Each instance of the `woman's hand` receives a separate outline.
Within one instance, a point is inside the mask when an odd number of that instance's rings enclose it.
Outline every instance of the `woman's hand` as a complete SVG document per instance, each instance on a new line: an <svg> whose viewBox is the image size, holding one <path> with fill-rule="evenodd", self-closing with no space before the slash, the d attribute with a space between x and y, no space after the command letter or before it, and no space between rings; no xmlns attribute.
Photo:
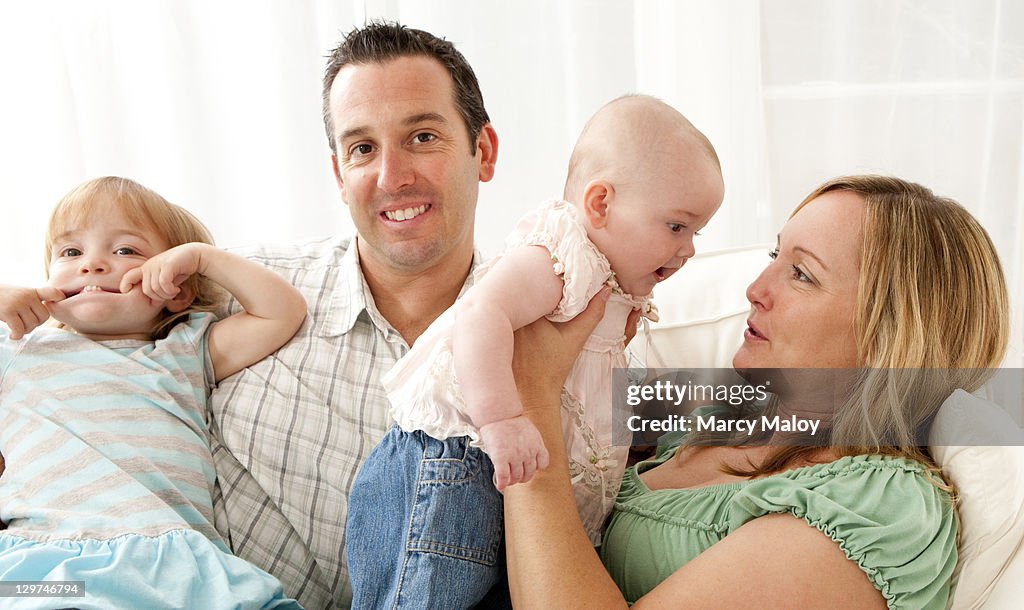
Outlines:
<svg viewBox="0 0 1024 610"><path fill-rule="evenodd" d="M578 515L570 480L561 427L560 400L562 386L587 338L602 318L609 293L607 289L596 295L586 310L567 323L553 324L542 319L516 331L513 368L525 415L538 426L550 454L549 468L537 472L530 482L506 488L504 501L509 582L513 604L518 607L568 608L573 607L626 608L625 602L595 553Z"/></svg>
<svg viewBox="0 0 1024 610"><path fill-rule="evenodd" d="M635 309L628 313L625 330L625 344L628 345L637 334L641 316L640 310Z"/></svg>
<svg viewBox="0 0 1024 610"><path fill-rule="evenodd" d="M558 396L566 378L587 339L603 316L610 289L604 288L591 301L586 309L570 321L559 324L552 323L543 318L516 331L514 343L513 372L526 411L538 403L549 402L552 395ZM541 399L527 401L526 397Z"/></svg>

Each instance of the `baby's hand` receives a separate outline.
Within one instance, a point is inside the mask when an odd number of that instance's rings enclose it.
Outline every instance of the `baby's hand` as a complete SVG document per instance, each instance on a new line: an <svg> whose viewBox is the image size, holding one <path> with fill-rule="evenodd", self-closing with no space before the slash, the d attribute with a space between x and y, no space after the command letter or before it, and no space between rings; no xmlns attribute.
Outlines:
<svg viewBox="0 0 1024 610"><path fill-rule="evenodd" d="M62 291L54 287L48 286L37 289L5 285L0 285L0 321L4 322L10 329L10 339L18 340L26 334L47 321L50 315L45 302L55 302L66 298Z"/></svg>
<svg viewBox="0 0 1024 610"><path fill-rule="evenodd" d="M177 296L180 291L180 285L189 277L195 273L200 272L202 244L187 243L161 253L147 260L144 264L125 273L120 284L120 292L125 293L130 292L137 283L146 296L157 301L168 301Z"/></svg>
<svg viewBox="0 0 1024 610"><path fill-rule="evenodd" d="M521 415L513 418L496 421L481 427L480 432L484 450L492 460L495 472L495 485L499 491L510 485L528 482L537 470L542 470L548 466L549 455L539 431L529 419Z"/></svg>

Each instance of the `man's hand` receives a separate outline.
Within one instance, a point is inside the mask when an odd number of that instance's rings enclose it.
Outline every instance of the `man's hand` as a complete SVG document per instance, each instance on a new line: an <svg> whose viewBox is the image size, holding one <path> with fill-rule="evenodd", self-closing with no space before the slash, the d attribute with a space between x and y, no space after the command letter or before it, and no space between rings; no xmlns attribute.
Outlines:
<svg viewBox="0 0 1024 610"><path fill-rule="evenodd" d="M549 455L539 432L534 424L523 415L496 421L480 427L480 433L484 451L488 454L494 466L495 476L495 485L500 492L510 485L528 482L538 470L542 470L548 466Z"/></svg>
<svg viewBox="0 0 1024 610"><path fill-rule="evenodd" d="M46 303L63 300L65 296L62 291L54 287L48 286L37 289L5 285L0 285L0 321L4 322L10 329L10 339L19 340L26 334L44 323L51 317Z"/></svg>

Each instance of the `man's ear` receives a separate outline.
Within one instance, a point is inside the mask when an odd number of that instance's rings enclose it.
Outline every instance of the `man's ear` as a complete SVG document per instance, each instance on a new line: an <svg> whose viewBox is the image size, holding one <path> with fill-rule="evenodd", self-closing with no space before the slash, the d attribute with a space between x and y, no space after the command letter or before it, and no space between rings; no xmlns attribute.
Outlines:
<svg viewBox="0 0 1024 610"><path fill-rule="evenodd" d="M182 283L180 292L172 299L165 302L164 306L170 313L178 313L185 310L192 304L195 299L195 293L192 288Z"/></svg>
<svg viewBox="0 0 1024 610"><path fill-rule="evenodd" d="M338 163L337 155L332 152L331 158L332 170L336 179L336 182L340 191L342 199L347 205L347 201L344 182L340 174L340 170Z"/></svg>
<svg viewBox="0 0 1024 610"><path fill-rule="evenodd" d="M495 130L490 123L486 123L482 127L476 141L477 149L476 153L480 154L478 179L482 182L488 182L493 178L498 155L498 138Z"/></svg>
<svg viewBox="0 0 1024 610"><path fill-rule="evenodd" d="M605 180L593 180L586 185L583 192L583 213L593 228L600 229L606 226L608 219L609 205L614 197L614 185Z"/></svg>

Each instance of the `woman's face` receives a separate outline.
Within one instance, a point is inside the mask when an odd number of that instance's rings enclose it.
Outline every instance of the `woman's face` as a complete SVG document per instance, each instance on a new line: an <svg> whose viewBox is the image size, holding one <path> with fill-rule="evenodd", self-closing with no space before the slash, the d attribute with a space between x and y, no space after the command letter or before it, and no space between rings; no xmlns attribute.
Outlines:
<svg viewBox="0 0 1024 610"><path fill-rule="evenodd" d="M825 193L806 205L786 223L779 235L772 262L747 289L746 295L752 306L743 344L733 358L733 367L740 370L755 368L854 368L858 366L854 322L862 243L863 239L861 227L864 205L859 195L846 191Z"/></svg>

